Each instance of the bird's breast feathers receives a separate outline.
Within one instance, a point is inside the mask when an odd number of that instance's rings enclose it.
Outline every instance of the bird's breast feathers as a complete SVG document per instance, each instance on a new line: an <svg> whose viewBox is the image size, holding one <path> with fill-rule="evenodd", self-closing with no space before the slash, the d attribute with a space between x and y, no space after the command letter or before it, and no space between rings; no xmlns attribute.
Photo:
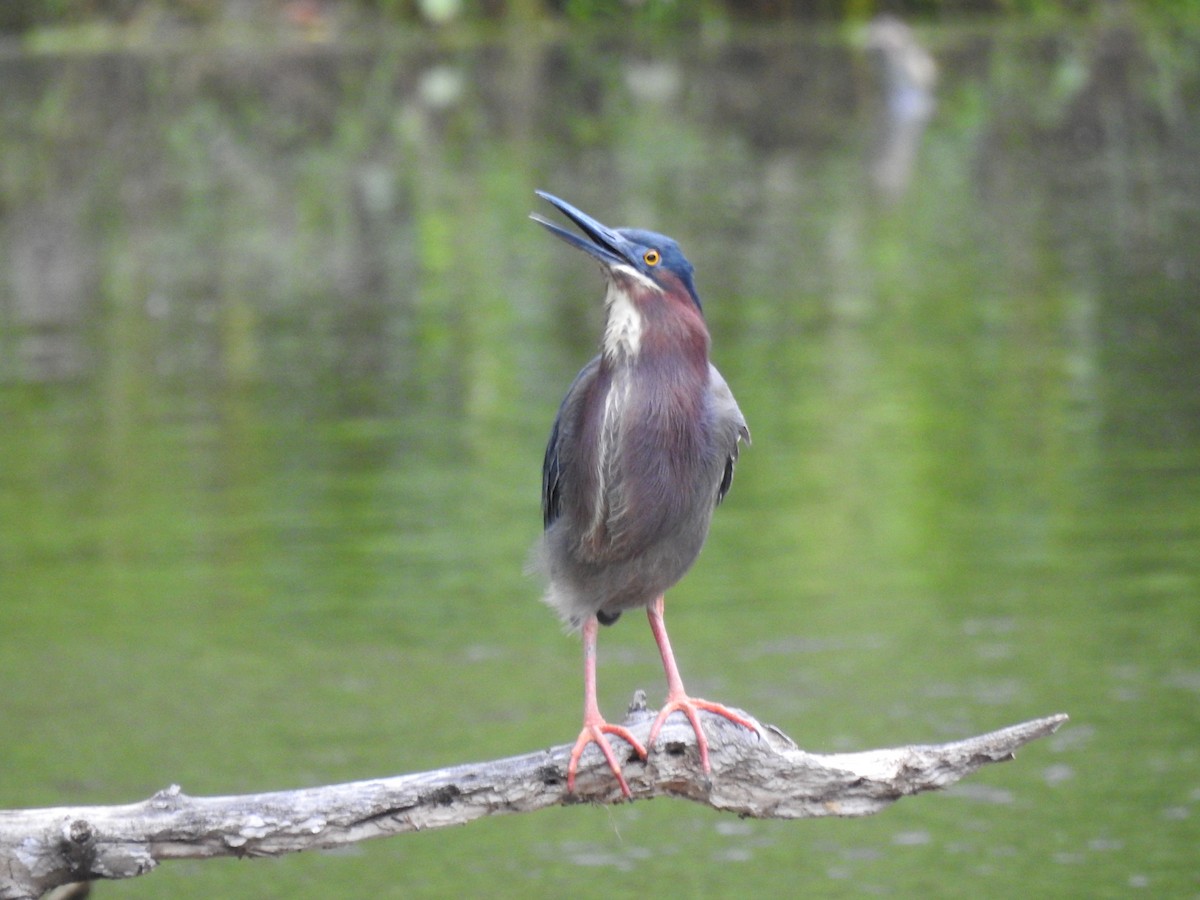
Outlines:
<svg viewBox="0 0 1200 900"><path fill-rule="evenodd" d="M610 537L618 530L618 525L628 506L624 496L620 465L623 454L622 442L626 430L623 425L623 419L629 405L631 382L628 372L618 371L611 380L604 398L602 415L595 452L594 495L591 501L591 513L588 532L594 541L602 540L604 535Z"/></svg>
<svg viewBox="0 0 1200 900"><path fill-rule="evenodd" d="M584 544L602 556L624 548L632 551L690 508L692 503L713 503L716 493L727 450L716 446L715 426L704 403L676 384L672 390L649 392L640 387L635 374L623 366L613 371L604 394L600 425L596 430L587 495L579 498L583 502Z"/></svg>

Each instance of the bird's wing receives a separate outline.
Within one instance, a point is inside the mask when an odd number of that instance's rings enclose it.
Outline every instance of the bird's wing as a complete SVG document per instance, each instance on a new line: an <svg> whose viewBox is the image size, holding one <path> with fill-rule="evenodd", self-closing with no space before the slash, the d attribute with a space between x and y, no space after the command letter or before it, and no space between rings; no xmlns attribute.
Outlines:
<svg viewBox="0 0 1200 900"><path fill-rule="evenodd" d="M750 444L750 433L746 422L726 382L717 369L710 364L710 382L718 431L729 435L727 444L728 448L722 475L717 491L716 503L720 504L728 492L732 484L735 465L739 455L740 443L743 439Z"/></svg>
<svg viewBox="0 0 1200 900"><path fill-rule="evenodd" d="M561 513L564 464L561 454L566 430L571 429L569 412L582 398L588 386L595 378L600 359L598 355L580 371L570 386L557 414L551 430L544 457L542 479L542 504L544 528L549 528Z"/></svg>

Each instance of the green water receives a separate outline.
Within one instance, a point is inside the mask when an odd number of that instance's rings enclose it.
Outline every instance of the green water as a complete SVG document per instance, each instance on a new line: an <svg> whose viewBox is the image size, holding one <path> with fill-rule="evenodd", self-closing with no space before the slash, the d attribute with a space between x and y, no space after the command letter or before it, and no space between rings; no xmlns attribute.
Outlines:
<svg viewBox="0 0 1200 900"><path fill-rule="evenodd" d="M668 622L691 691L746 708L816 752L949 740L1061 710L1072 719L1059 733L946 793L909 798L875 818L784 823L743 821L674 801L556 810L274 861L174 863L147 877L98 887L108 897L773 896L1200 896L1200 616L1200 39L1185 26L1116 17L1040 35L960 28L922 33L940 63L937 104L905 187L883 197L868 176L881 108L863 52L835 34L712 35L686 46L530 36L441 45L384 36L343 45L4 57L0 118L0 712L0 807L131 802L175 782L190 794L236 793L346 781L520 753L573 739L580 723L581 660L521 568L539 528L540 453L560 396L600 335L601 275L525 218L544 187L610 223L658 228L678 238L694 262L720 365L754 433L698 565L668 597ZM634 615L600 635L601 706L615 718L638 687L661 700L662 675L647 627Z"/></svg>

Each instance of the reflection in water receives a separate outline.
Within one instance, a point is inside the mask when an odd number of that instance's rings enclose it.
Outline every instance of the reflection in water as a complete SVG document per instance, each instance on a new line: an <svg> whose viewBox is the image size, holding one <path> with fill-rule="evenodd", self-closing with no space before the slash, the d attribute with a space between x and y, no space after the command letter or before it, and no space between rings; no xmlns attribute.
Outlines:
<svg viewBox="0 0 1200 900"><path fill-rule="evenodd" d="M10 308L16 343L12 365L14 377L31 383L75 380L85 373L87 352L83 332L86 311L94 305L99 282L95 249L77 218L76 198L55 196L46 203L25 205L10 211L6 223Z"/></svg>
<svg viewBox="0 0 1200 900"><path fill-rule="evenodd" d="M918 41L913 31L901 19L885 14L873 19L867 29L866 46L874 60L883 102L871 168L871 176L877 190L884 199L894 201L903 195L910 182L921 137L935 107L933 92L937 78L937 66L932 56Z"/></svg>

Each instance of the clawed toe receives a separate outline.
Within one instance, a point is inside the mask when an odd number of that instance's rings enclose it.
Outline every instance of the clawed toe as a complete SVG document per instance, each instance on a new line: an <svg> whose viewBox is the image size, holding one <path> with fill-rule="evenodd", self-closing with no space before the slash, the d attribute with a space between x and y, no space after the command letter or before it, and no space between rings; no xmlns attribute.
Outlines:
<svg viewBox="0 0 1200 900"><path fill-rule="evenodd" d="M700 699L696 699L683 695L670 697L660 710L651 729L647 744L648 748L653 746L661 729L671 714L677 711L683 712L688 719L697 737L697 743L702 769L706 773L711 771L708 750L708 742L700 721L699 712L704 711L719 715L738 725L746 728L761 736L761 730L757 723L720 704Z"/></svg>
<svg viewBox="0 0 1200 900"><path fill-rule="evenodd" d="M632 794L611 745L606 736L610 734L619 737L630 745L640 758L645 759L648 751L626 728L600 720L585 722L570 755L567 774L567 792L574 792L575 777L582 754L589 744L595 743L603 754L611 770L614 774L625 797L632 800Z"/></svg>

